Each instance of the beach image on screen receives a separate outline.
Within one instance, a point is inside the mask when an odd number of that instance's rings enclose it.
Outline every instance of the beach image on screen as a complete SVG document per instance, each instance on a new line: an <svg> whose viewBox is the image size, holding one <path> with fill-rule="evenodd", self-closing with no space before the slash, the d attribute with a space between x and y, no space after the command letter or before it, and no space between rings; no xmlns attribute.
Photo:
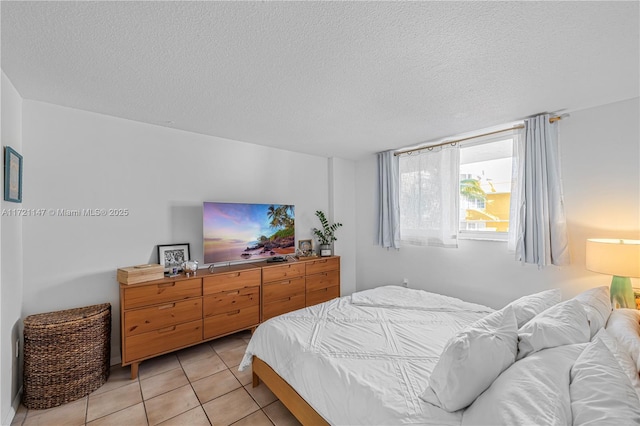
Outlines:
<svg viewBox="0 0 640 426"><path fill-rule="evenodd" d="M254 259L258 260L276 256L295 253L295 230L294 205L266 204L252 204L205 202L203 206L203 237L204 263L210 263L229 262Z"/></svg>

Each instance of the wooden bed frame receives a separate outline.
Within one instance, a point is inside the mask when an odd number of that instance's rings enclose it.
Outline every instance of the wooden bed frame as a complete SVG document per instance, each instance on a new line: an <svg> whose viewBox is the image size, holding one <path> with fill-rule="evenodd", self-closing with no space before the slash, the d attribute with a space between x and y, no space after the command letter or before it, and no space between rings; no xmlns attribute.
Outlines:
<svg viewBox="0 0 640 426"><path fill-rule="evenodd" d="M304 425L329 425L329 423L319 414L281 377L266 363L254 355L252 363L253 387L259 386L261 379L265 384L279 399L296 418Z"/></svg>

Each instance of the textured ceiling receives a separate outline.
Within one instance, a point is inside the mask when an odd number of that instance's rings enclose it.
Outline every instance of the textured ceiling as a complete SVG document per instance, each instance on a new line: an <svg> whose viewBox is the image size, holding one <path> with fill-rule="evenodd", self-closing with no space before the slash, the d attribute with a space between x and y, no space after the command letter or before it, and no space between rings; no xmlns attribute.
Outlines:
<svg viewBox="0 0 640 426"><path fill-rule="evenodd" d="M1 1L1 67L23 97L169 127L322 156L357 159L374 152L411 145L511 121L544 111L576 110L639 96L639 2L150 2L35 2Z"/></svg>

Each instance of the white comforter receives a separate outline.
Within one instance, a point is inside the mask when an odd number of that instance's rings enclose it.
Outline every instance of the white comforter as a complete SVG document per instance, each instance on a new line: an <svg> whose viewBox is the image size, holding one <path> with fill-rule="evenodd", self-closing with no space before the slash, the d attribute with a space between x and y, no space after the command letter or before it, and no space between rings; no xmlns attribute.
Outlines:
<svg viewBox="0 0 640 426"><path fill-rule="evenodd" d="M250 342L240 367L241 371L250 367L253 355L257 356L267 363L285 380L321 415L332 424L343 425L435 424L440 425L460 425L462 412L449 413L423 401L418 396L424 391L429 376L448 339L465 326L494 311L487 307L423 291L388 286L369 290L273 318L259 326Z"/></svg>

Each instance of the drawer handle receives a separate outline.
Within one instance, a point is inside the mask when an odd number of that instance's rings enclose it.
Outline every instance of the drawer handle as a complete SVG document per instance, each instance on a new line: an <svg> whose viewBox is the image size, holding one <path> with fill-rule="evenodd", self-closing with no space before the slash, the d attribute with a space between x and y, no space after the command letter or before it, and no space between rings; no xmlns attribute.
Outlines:
<svg viewBox="0 0 640 426"><path fill-rule="evenodd" d="M240 310L238 310L231 312L227 313L227 317L228 316L236 315L240 313Z"/></svg>
<svg viewBox="0 0 640 426"><path fill-rule="evenodd" d="M158 284L158 288L163 288L176 286L174 285L177 283L173 282L169 282L171 283L166 283Z"/></svg>
<svg viewBox="0 0 640 426"><path fill-rule="evenodd" d="M158 310L161 310L173 308L175 307L175 303L170 303L172 304L169 304L161 306L158 307Z"/></svg>
<svg viewBox="0 0 640 426"><path fill-rule="evenodd" d="M174 326L170 326L162 329L157 330L158 334L163 333L174 331L175 331L176 327L175 324Z"/></svg>
<svg viewBox="0 0 640 426"><path fill-rule="evenodd" d="M318 263L326 263L329 261L327 260L322 260L318 261Z"/></svg>
<svg viewBox="0 0 640 426"><path fill-rule="evenodd" d="M284 281L280 283L283 285L287 285L291 284L291 280L287 281Z"/></svg>
<svg viewBox="0 0 640 426"><path fill-rule="evenodd" d="M232 296L239 295L240 293L240 291L238 290L234 291L231 291L227 293L227 296Z"/></svg>

